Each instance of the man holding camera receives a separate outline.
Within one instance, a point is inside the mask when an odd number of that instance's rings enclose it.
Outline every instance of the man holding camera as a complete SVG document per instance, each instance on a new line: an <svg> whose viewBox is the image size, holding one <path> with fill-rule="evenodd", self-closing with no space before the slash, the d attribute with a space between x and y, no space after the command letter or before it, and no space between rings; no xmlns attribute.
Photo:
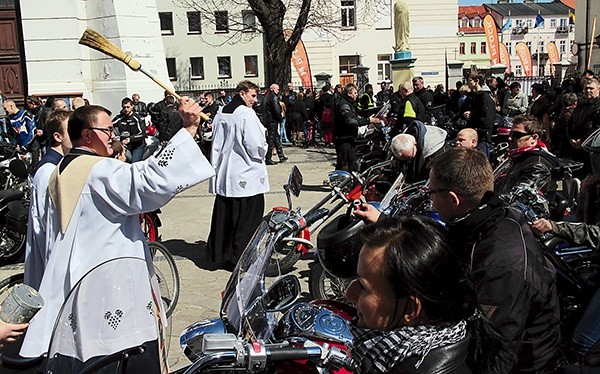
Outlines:
<svg viewBox="0 0 600 374"><path fill-rule="evenodd" d="M145 148L146 125L143 119L134 109L134 103L130 98L126 97L121 102L122 109L120 114L113 119L112 123L123 143L130 151L132 155L132 162L134 162L142 160Z"/></svg>

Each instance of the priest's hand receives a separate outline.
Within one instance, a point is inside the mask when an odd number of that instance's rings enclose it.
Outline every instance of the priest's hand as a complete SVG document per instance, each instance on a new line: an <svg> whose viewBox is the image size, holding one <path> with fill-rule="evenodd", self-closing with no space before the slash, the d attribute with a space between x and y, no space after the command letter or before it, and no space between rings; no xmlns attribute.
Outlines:
<svg viewBox="0 0 600 374"><path fill-rule="evenodd" d="M198 103L189 97L183 95L180 100L179 111L181 116L183 120L183 125L192 136L193 137L195 135L201 120L201 109Z"/></svg>

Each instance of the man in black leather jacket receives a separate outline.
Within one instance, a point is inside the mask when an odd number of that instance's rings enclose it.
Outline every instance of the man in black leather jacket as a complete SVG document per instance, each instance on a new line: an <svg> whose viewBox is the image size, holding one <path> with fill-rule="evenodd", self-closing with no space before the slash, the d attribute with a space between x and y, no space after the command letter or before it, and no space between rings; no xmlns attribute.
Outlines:
<svg viewBox="0 0 600 374"><path fill-rule="evenodd" d="M268 165L272 165L276 164L272 159L273 149L275 149L278 155L280 162L284 162L288 159L283 152L278 131L279 129L279 125L283 119L281 106L280 106L278 94L279 94L279 85L273 83L270 87L270 92L265 99L264 103L263 122L267 129L267 139L268 149L265 162Z"/></svg>
<svg viewBox="0 0 600 374"><path fill-rule="evenodd" d="M551 198L557 187L555 182L551 179L551 171L554 166L558 166L558 161L555 156L548 152L545 146L540 140L543 130L542 126L534 116L516 116L513 121L513 125L509 137L512 149L508 152L509 160L506 170L501 173L497 178L494 184L494 191L499 195L503 195L509 193L517 186L522 185L532 187L540 190L549 198Z"/></svg>
<svg viewBox="0 0 600 374"><path fill-rule="evenodd" d="M358 169L355 151L354 149L355 141L358 135L358 127L365 126L371 123L379 123L380 119L372 117L367 118L357 115L357 105L356 100L358 96L358 91L356 86L351 83L344 88L344 93L338 101L334 117L334 143L336 147L337 162L336 166L336 170L357 171Z"/></svg>
<svg viewBox="0 0 600 374"><path fill-rule="evenodd" d="M143 156L145 148L146 126L144 121L134 110L134 104L132 100L126 97L121 102L122 109L121 113L112 120L113 125L120 135L128 132L129 136L122 140L123 144L132 152L132 162L140 161Z"/></svg>
<svg viewBox="0 0 600 374"><path fill-rule="evenodd" d="M483 310L510 341L518 354L518 361L514 371L521 373L549 372L554 369L558 358L559 330L559 309L556 285L556 270L545 257L523 216L516 210L504 207L499 199L493 196L493 175L491 167L483 154L475 150L456 147L445 152L443 156L435 158L431 163L430 192L433 205L448 226L457 251L468 268Z"/></svg>

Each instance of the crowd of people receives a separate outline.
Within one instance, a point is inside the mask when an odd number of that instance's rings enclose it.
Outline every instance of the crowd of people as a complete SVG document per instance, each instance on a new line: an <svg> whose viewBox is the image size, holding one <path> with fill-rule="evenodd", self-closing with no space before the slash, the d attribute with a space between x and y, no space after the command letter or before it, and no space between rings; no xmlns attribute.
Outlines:
<svg viewBox="0 0 600 374"><path fill-rule="evenodd" d="M338 170L358 171L356 145L360 133L387 123L391 128L391 153L400 161L409 181L429 180L428 194L446 229L426 218L386 217L370 205L362 204L354 214L370 223L364 231L356 278L346 292L358 309L352 353L359 364L359 372L412 372L420 367L428 372L553 372L564 359L560 350L560 317L555 268L546 258L534 234L552 232L574 241L600 248L597 215L580 224L541 219L530 225L522 214L506 206L500 197L519 185L535 183L549 197L558 189L550 171L563 156L583 163L579 176L588 178L586 189L599 191L600 157L585 151L585 142L600 126L600 79L587 70L579 80L567 79L560 85L534 84L528 97L518 84L474 74L449 94L440 86L428 91L421 76L400 84L394 93L384 81L376 95L368 84L361 96L355 84L295 92L291 83L281 92L277 83L264 90L247 80L239 83L230 99L225 93L203 92L198 103L185 96L178 102L168 94L156 104L146 105L137 93L121 101L122 111L114 117L106 108L81 101L74 110L67 109L64 100L53 100L50 108L31 96L22 110L11 100L4 100L8 131L16 144L42 157L35 168L26 252L25 282L40 291L47 303L28 328L21 353L28 358L45 353L57 313L68 292L87 271L106 260L126 255L152 262L139 226L139 213L160 208L176 194L210 177L210 191L216 195L207 245L208 259L217 268L232 269L262 218L265 209L264 194L269 191L268 165L286 161L283 144L305 147L320 139L324 146L335 145ZM130 309L135 329L109 331L115 344L93 351L102 356L132 344L156 344L156 319ZM495 179L489 158L498 121L511 121L507 172ZM149 273L123 276L124 281L138 282L131 297L153 304L158 292ZM155 373L161 365L160 351L150 350L130 364ZM92 313L117 307L112 298L88 300L93 307L78 316L95 322ZM589 324L579 328L578 352L584 357L596 340L588 335ZM147 134L155 135L164 147L155 157L144 158ZM0 340L11 341L25 330L25 325L0 325ZM458 129L454 147L448 146L448 128L439 120L445 117ZM385 118L371 115L384 103L390 106ZM590 316L600 303L600 293L590 301ZM125 149L132 163L122 162Z"/></svg>

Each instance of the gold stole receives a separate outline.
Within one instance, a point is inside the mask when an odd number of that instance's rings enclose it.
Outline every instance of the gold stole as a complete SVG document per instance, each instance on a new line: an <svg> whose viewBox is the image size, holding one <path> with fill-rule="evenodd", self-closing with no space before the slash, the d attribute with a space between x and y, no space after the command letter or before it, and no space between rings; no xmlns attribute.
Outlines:
<svg viewBox="0 0 600 374"><path fill-rule="evenodd" d="M49 190L50 196L60 218L61 234L65 233L69 224L86 182L93 167L100 161L104 159L103 157L87 155L83 155L75 157L68 166L70 171L59 173L60 166L64 160L61 161L51 175L49 182Z"/></svg>

